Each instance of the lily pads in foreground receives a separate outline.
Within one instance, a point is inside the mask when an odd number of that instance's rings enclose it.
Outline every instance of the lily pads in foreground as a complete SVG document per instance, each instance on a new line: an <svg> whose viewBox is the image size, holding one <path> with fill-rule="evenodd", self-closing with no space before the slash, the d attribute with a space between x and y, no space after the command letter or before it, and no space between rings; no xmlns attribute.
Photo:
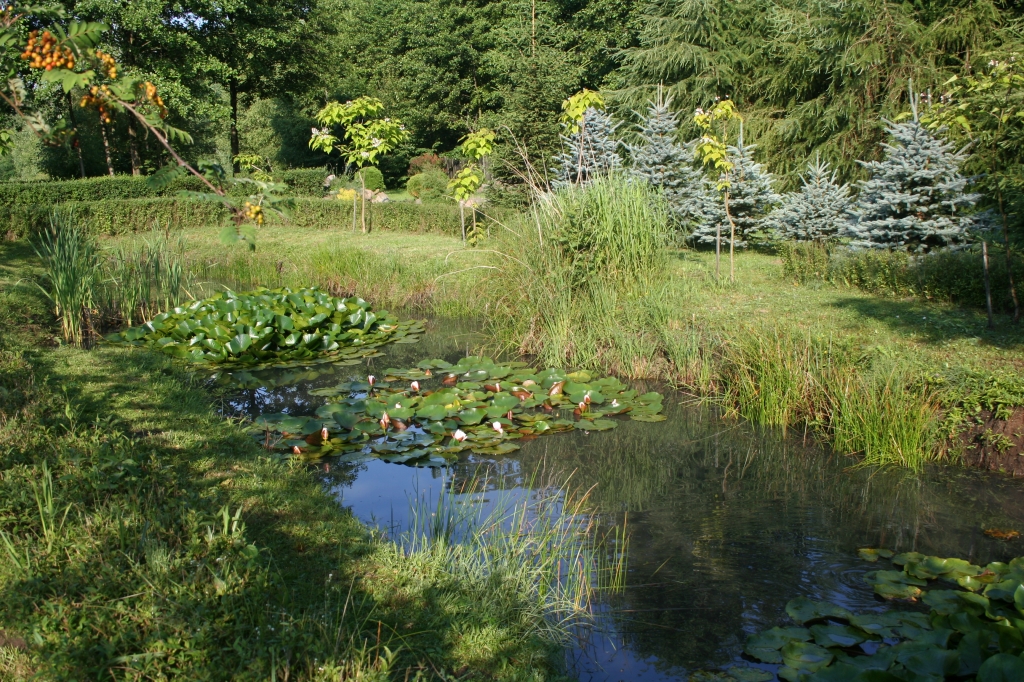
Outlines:
<svg viewBox="0 0 1024 682"><path fill-rule="evenodd" d="M315 416L263 415L253 422L253 432L264 446L300 457L319 458L329 455L345 455L347 461L357 454L420 466L438 466L455 459L463 451L502 456L518 449L517 440L576 429L587 432L611 430L620 423L609 416L641 414L646 422L663 419L661 394L639 394L614 378L594 379L591 373L568 374L558 369L535 370L522 363L496 363L489 358L469 357L452 366L440 360L427 360L412 369L387 368L387 382L347 381L334 387L315 390L315 395L327 397L331 401L317 409ZM562 389L571 381L573 392L568 394Z"/></svg>

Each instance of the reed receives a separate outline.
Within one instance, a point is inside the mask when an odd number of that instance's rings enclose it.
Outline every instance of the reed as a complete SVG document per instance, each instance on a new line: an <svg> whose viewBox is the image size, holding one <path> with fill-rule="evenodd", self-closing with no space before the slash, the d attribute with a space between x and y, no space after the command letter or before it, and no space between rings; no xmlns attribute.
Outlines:
<svg viewBox="0 0 1024 682"><path fill-rule="evenodd" d="M60 323L62 338L69 344L82 346L91 332L90 313L99 266L99 254L95 243L84 228L79 224L74 213L60 209L54 209L50 215L48 228L41 231L35 247L36 251L43 263L47 285L41 288L51 302L55 314Z"/></svg>

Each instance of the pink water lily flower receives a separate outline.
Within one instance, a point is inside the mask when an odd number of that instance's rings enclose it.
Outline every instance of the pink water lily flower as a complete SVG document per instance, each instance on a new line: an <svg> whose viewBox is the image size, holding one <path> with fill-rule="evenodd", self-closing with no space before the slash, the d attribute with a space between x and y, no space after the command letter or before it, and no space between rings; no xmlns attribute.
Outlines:
<svg viewBox="0 0 1024 682"><path fill-rule="evenodd" d="M466 440L467 434L460 429L457 429L452 436L453 439L460 443Z"/></svg>
<svg viewBox="0 0 1024 682"><path fill-rule="evenodd" d="M492 427L499 435L503 435L504 433L503 428L501 423L497 421L496 421L492 423Z"/></svg>
<svg viewBox="0 0 1024 682"><path fill-rule="evenodd" d="M418 381L412 381L411 384L411 390L415 392L419 392L420 389L420 385Z"/></svg>

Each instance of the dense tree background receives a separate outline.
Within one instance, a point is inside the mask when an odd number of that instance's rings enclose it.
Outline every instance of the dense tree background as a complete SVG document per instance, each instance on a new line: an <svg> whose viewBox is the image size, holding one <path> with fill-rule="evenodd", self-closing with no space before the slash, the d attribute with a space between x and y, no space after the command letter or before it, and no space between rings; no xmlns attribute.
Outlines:
<svg viewBox="0 0 1024 682"><path fill-rule="evenodd" d="M1021 37L1024 12L1013 0L848 0L842 3L813 0L213 0L63 0L69 16L109 23L106 46L128 70L144 75L159 86L175 123L195 138L184 150L190 159L214 159L229 167L236 152L260 154L272 168L337 165L337 161L307 148L313 113L329 100L376 95L412 130L412 140L382 165L389 183L399 182L411 157L426 150L449 153L468 130L486 126L500 132L499 156L513 159L512 140L525 144L540 167L558 150L560 101L583 87L605 91L618 118L631 123L662 83L682 121L681 137L689 138L689 112L722 96L733 97L747 117L747 136L758 144L758 159L780 178L780 189L794 188L807 161L819 157L838 171L841 182L863 178L855 159L877 159L886 118L905 110L908 80L927 95L952 76L983 67L992 56L1024 49ZM103 131L94 112L75 108L80 130L78 149L36 150L30 137L19 136L14 154L0 161L0 177L64 177L152 171L162 163L161 150L120 117ZM68 100L52 87L38 87L34 94L51 117L71 116ZM108 168L103 141L105 131L111 158Z"/></svg>

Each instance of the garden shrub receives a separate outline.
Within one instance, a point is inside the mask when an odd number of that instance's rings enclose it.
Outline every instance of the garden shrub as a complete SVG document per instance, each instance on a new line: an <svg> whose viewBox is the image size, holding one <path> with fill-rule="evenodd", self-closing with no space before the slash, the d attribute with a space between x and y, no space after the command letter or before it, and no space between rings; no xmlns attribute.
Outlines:
<svg viewBox="0 0 1024 682"><path fill-rule="evenodd" d="M384 177L379 169L372 166L368 166L357 171L354 176L354 183L356 187L364 187L368 190L381 191L385 189Z"/></svg>
<svg viewBox="0 0 1024 682"><path fill-rule="evenodd" d="M801 283L817 281L854 287L875 294L896 297L915 297L976 307L985 307L982 257L979 252L970 250L939 250L916 256L901 250L895 251L879 249L857 250L808 242L784 242L777 247L783 262L783 275ZM1009 311L1013 308L1005 259L989 257L993 307L998 310ZM1014 262L1014 277L1017 282L1024 280L1024 263L1018 257Z"/></svg>
<svg viewBox="0 0 1024 682"><path fill-rule="evenodd" d="M412 177L415 175L434 170L442 170L442 160L437 154L431 153L426 153L415 157L410 160L407 172L408 177Z"/></svg>
<svg viewBox="0 0 1024 682"><path fill-rule="evenodd" d="M445 172L439 170L429 170L410 177L407 183L407 190L412 196L425 202L438 201L445 195L449 179Z"/></svg>
<svg viewBox="0 0 1024 682"><path fill-rule="evenodd" d="M90 233L113 235L149 230L153 228L200 229L228 224L229 214L221 205L212 202L198 201L175 197L135 199L64 203L88 226ZM373 229L460 235L459 211L454 204L440 203L417 205L409 203L392 202L374 205L372 212ZM268 224L317 229L351 229L352 202L318 199L298 198L288 218L268 213ZM37 233L48 225L52 207L46 204L35 206L18 206L8 211L0 210L0 234L10 232L16 237L23 237Z"/></svg>

